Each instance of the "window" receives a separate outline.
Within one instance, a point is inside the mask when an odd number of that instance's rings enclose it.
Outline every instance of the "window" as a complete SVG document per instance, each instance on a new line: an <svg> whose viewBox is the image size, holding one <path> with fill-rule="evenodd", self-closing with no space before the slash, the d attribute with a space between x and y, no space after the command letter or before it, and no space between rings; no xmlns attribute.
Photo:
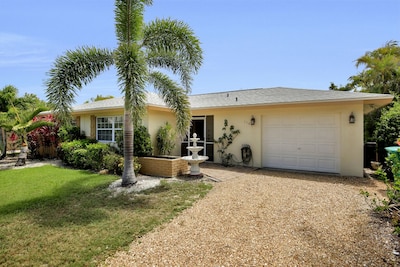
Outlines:
<svg viewBox="0 0 400 267"><path fill-rule="evenodd" d="M97 117L96 122L96 137L98 141L105 142L114 142L116 141L116 137L119 132L122 132L123 123L122 116L115 116L113 117Z"/></svg>

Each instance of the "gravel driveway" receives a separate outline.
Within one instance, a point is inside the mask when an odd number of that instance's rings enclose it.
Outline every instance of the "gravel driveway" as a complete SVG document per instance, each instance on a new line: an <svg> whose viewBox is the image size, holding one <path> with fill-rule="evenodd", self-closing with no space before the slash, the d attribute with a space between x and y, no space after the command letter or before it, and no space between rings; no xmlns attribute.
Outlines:
<svg viewBox="0 0 400 267"><path fill-rule="evenodd" d="M116 266L400 266L399 257L395 255L399 240L391 234L392 228L384 221L372 215L371 210L360 193L360 189L366 189L371 192L382 192L385 186L373 180L365 178L347 178L331 176L277 172L262 170L253 170L249 172L221 172L222 182L215 183L212 191L205 197L173 220L131 244L129 251L122 251L107 260L103 265ZM205 168L204 173L214 172Z"/></svg>

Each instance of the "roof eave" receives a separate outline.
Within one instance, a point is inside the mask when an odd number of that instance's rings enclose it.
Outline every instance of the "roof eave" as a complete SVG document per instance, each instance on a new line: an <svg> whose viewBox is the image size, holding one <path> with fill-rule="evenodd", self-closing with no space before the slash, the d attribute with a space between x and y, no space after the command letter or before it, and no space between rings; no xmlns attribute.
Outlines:
<svg viewBox="0 0 400 267"><path fill-rule="evenodd" d="M376 98L378 97L351 98L341 99L316 100L301 101L281 102L268 103L246 104L235 105L219 106L213 106L195 107L190 109L194 110L217 109L237 108L241 108L270 106L291 105L311 104L326 103L352 102L362 102L368 104L373 104L377 103L381 104L378 107L386 105L390 103L393 99L393 95L381 95L385 97Z"/></svg>

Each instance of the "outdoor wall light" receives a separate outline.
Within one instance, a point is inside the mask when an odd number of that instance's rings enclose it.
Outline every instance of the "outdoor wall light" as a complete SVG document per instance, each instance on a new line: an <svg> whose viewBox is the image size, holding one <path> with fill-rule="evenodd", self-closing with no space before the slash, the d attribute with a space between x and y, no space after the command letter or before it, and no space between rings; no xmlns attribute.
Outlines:
<svg viewBox="0 0 400 267"><path fill-rule="evenodd" d="M255 125L255 118L256 117L252 116L250 121L250 125Z"/></svg>
<svg viewBox="0 0 400 267"><path fill-rule="evenodd" d="M355 117L352 111L349 117L349 122L350 124L354 124L355 122Z"/></svg>

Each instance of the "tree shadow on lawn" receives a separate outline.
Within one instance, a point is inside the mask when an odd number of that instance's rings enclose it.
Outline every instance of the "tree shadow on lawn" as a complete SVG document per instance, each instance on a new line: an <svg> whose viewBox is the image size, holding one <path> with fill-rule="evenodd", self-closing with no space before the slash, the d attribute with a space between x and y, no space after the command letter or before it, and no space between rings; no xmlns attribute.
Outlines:
<svg viewBox="0 0 400 267"><path fill-rule="evenodd" d="M3 215L18 213L26 213L34 222L47 227L61 227L67 225L85 225L97 221L107 219L110 215L112 210L116 210L123 209L127 210L146 209L152 209L154 206L145 195L150 193L155 194L160 193L168 189L163 186L145 191L141 194L120 194L111 198L111 192L107 189L111 181L104 182L96 186L88 186L91 179L96 179L94 176L89 176L74 180L66 183L56 190L49 196L45 196L16 202L0 207L0 216ZM81 171L87 174L87 171Z"/></svg>

